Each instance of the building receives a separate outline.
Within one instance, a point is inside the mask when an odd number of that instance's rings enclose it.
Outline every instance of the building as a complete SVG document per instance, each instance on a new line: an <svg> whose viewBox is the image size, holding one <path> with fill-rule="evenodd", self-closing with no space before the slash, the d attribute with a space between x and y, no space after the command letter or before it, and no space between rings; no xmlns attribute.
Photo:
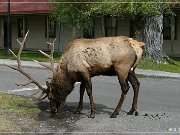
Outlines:
<svg viewBox="0 0 180 135"><path fill-rule="evenodd" d="M53 21L49 18L50 6L47 0L38 0L38 2L35 0L25 0L21 1L17 0L11 0L11 27L12 49L18 49L19 45L16 39L18 38L21 40L27 30L30 30L25 46L25 50L36 50L40 49L45 51L49 50L49 46L45 43L48 41L52 41L56 38L55 48L57 52L62 52L64 48L74 37L72 32L72 28L66 24L62 23L57 23ZM164 17L164 39L163 48L166 53L170 56L176 57L180 57L180 7L174 7L174 9L176 16L172 18ZM113 36L120 35L131 36L132 32L132 25L129 19L117 19L108 17L104 19L104 31L106 36ZM0 49L4 49L5 44L7 39L6 35L7 29L7 0L0 0ZM93 36L96 37L102 37L102 22L101 17L97 17L94 19ZM88 36L83 31L80 36L81 37Z"/></svg>

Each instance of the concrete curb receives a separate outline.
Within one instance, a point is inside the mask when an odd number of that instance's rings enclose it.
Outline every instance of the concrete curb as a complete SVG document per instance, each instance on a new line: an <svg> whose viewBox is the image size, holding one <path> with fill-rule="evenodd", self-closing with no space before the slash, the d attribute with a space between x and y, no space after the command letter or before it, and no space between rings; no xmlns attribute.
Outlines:
<svg viewBox="0 0 180 135"><path fill-rule="evenodd" d="M147 70L140 69L136 69L135 73L136 71L136 74L140 74L152 77L164 77L175 78L179 78L180 80L180 74L178 73L174 73L162 71Z"/></svg>

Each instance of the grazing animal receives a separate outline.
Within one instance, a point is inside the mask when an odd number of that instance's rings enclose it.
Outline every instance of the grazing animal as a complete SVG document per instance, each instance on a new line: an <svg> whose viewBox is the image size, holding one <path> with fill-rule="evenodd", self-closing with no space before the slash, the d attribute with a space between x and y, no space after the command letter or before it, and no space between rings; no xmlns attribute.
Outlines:
<svg viewBox="0 0 180 135"><path fill-rule="evenodd" d="M91 109L90 117L93 118L95 117L96 110L92 92L92 86L91 77L101 75L117 75L119 82L121 86L122 92L119 102L115 110L111 116L111 118L116 118L120 110L129 88L128 81L130 82L133 88L134 92L132 107L128 114L131 115L137 110L137 103L139 88L140 84L136 76L134 71L142 55L142 48L145 44L143 42L139 42L135 40L125 36L109 37L105 37L94 39L77 39L69 43L66 47L59 63L55 70L54 68L53 57L52 57L54 47L52 46L52 50L50 55L49 55L41 51L39 51L52 60L50 66L39 63L42 65L52 70L53 72L53 76L50 82L46 81L47 88L44 88L22 69L20 63L20 54L21 52L28 33L27 33L23 41L24 42L19 42L21 46L18 56L14 54L17 58L18 64L20 68L16 68L9 65L8 66L20 72L29 78L29 82L25 84L33 83L37 85L42 92L40 99L49 98L50 102L51 113L57 113L60 105L65 103L67 97L72 91L74 87L75 82L81 82L80 87L80 101L75 113L80 113L83 108L83 97L85 90L86 90L89 97ZM54 41L53 43L48 43L51 45L54 45ZM43 93L45 95L43 98Z"/></svg>

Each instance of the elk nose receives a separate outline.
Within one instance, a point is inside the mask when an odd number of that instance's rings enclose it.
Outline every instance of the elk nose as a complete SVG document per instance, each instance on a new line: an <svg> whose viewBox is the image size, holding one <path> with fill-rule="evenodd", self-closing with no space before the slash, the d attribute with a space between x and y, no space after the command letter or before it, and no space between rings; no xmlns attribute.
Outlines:
<svg viewBox="0 0 180 135"><path fill-rule="evenodd" d="M51 108L51 113L54 114L58 112L57 108L53 108L52 110Z"/></svg>

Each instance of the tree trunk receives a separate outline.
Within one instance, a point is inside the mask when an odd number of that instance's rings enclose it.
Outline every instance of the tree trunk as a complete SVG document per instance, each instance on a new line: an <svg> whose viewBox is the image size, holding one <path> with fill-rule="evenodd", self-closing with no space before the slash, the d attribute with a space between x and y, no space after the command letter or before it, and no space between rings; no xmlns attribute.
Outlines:
<svg viewBox="0 0 180 135"><path fill-rule="evenodd" d="M147 15L140 19L138 18L137 24L135 28L136 30L136 38L144 42L145 44L145 56L151 58L156 62L159 63L163 63L165 62L164 57L168 57L168 56L164 54L162 46L163 42L163 32L162 34L163 26L163 15L157 16L151 15Z"/></svg>

